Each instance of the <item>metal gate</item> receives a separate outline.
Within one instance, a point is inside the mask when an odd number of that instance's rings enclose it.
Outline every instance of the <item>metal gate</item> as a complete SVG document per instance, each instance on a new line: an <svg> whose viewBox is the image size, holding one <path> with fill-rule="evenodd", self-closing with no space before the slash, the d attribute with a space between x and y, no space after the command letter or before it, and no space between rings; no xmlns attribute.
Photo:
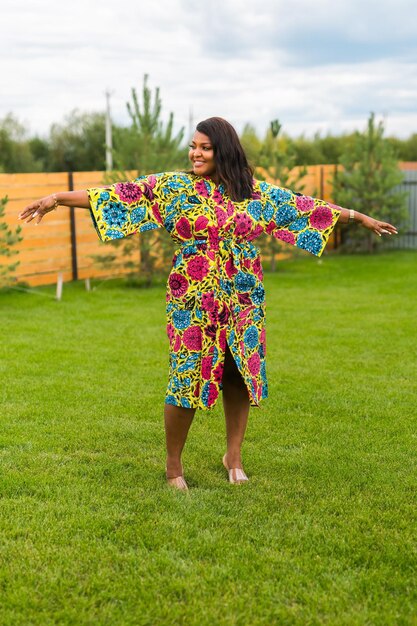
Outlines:
<svg viewBox="0 0 417 626"><path fill-rule="evenodd" d="M384 239L383 248L408 249L417 249L417 170L404 170L404 179L402 183L395 188L395 191L404 191L408 194L407 198L409 219L407 224L402 229L400 224L395 224L399 227L400 234L394 238Z"/></svg>

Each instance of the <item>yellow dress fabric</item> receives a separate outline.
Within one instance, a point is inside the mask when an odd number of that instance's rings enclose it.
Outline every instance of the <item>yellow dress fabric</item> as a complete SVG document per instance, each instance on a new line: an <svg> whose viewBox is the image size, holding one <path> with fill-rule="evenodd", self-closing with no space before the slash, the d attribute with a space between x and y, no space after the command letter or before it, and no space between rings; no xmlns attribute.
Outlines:
<svg viewBox="0 0 417 626"><path fill-rule="evenodd" d="M266 182L254 180L252 198L240 202L232 201L222 185L218 186L209 178L183 172L164 172L113 185L109 189L93 188L88 190L92 218L100 239L105 242L161 227L165 228L177 244L167 285L167 331L170 347L170 371L165 403L188 408L210 409L216 404L222 385L225 350L228 345L247 387L251 405L256 407L268 394L266 369L265 298L262 269L259 251L253 242L263 232L320 256L340 215L340 207L321 200L302 195Z"/></svg>

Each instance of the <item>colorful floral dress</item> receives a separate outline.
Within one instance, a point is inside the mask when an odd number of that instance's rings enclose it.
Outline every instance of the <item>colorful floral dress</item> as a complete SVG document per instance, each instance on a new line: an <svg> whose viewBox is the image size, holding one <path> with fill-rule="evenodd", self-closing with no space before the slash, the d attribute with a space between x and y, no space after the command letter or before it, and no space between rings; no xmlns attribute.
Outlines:
<svg viewBox="0 0 417 626"><path fill-rule="evenodd" d="M268 394L265 358L266 352L265 329L265 296L260 254L253 242L263 232L320 256L340 214L340 207L255 179L252 198L239 202L231 200L222 185L218 186L209 178L183 172L170 172L140 177L131 182L118 183L107 189L95 188L88 190L93 221L101 241L117 239L145 231L164 227L177 244L167 285L167 330L170 346L170 371L165 403L190 408L210 409L215 405L221 390L225 353L227 344L247 387L251 405L256 407Z"/></svg>

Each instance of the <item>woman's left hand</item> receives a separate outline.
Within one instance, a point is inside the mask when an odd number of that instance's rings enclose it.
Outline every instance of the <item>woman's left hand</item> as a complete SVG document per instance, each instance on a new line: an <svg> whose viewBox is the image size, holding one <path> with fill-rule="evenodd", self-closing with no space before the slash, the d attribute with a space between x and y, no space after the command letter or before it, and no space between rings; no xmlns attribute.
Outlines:
<svg viewBox="0 0 417 626"><path fill-rule="evenodd" d="M383 234L387 234L391 235L394 234L398 234L396 227L389 223L377 220L364 214L360 222L361 226L374 232L381 237Z"/></svg>

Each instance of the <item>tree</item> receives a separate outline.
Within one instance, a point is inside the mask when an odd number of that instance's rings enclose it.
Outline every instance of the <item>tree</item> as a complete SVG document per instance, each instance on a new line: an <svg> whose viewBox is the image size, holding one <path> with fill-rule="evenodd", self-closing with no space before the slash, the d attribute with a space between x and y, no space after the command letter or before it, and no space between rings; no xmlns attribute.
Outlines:
<svg viewBox="0 0 417 626"><path fill-rule="evenodd" d="M401 183L403 175L398 166L397 159L389 142L384 137L384 126L382 122L376 123L375 114L371 112L366 131L362 133L356 132L353 137L353 141L349 150L343 153L340 160L343 170L337 172L333 180L335 203L371 215L377 219L402 225L408 216L405 207L406 193L395 191L395 187ZM370 252L374 251L380 242L370 231L355 225L342 228L342 247L351 250L366 250Z"/></svg>
<svg viewBox="0 0 417 626"><path fill-rule="evenodd" d="M8 200L7 197L0 199L0 288L8 286L15 280L13 274L19 263L18 261L11 263L7 262L9 258L18 254L18 251L13 249L13 246L23 239L20 235L21 230L22 230L20 225L14 230L10 229L8 225L2 218L4 218L5 209Z"/></svg>
<svg viewBox="0 0 417 626"><path fill-rule="evenodd" d="M296 160L292 144L288 137L280 134L282 127L278 119L270 121L270 127L267 133L258 156L258 162L259 166L256 170L257 177L262 179L269 178L281 186L292 190L301 192L303 189L302 180L306 174L306 167L295 168ZM282 248L282 244L276 239L268 235L262 235L259 239L259 245L262 252L263 256L269 258L269 268L273 273L276 269L276 256Z"/></svg>
<svg viewBox="0 0 417 626"><path fill-rule="evenodd" d="M132 101L126 104L132 123L128 130L118 134L115 140L114 161L120 171L105 182L113 182L127 179L126 169L136 169L141 174L149 174L186 167L188 151L180 146L184 136L184 127L174 134L174 116L171 111L166 125L161 119L162 105L159 88L155 88L154 95L148 85L148 76L145 74L142 91L142 102L140 102L136 90L132 88ZM117 261L117 254L109 252L106 256L101 255L94 257L105 269L117 267L128 271L129 280L139 280L147 286L151 284L154 276L158 269L167 268L172 256L173 243L166 231L161 228L151 233L146 233L121 240L116 240L109 245L121 249L122 261Z"/></svg>
<svg viewBox="0 0 417 626"><path fill-rule="evenodd" d="M76 109L64 118L64 124L53 124L50 130L48 164L48 171L78 171L105 170L105 113L82 113Z"/></svg>
<svg viewBox="0 0 417 626"><path fill-rule="evenodd" d="M9 173L37 171L36 163L31 152L29 143L27 139L27 129L12 113L8 113L0 122L0 171Z"/></svg>

